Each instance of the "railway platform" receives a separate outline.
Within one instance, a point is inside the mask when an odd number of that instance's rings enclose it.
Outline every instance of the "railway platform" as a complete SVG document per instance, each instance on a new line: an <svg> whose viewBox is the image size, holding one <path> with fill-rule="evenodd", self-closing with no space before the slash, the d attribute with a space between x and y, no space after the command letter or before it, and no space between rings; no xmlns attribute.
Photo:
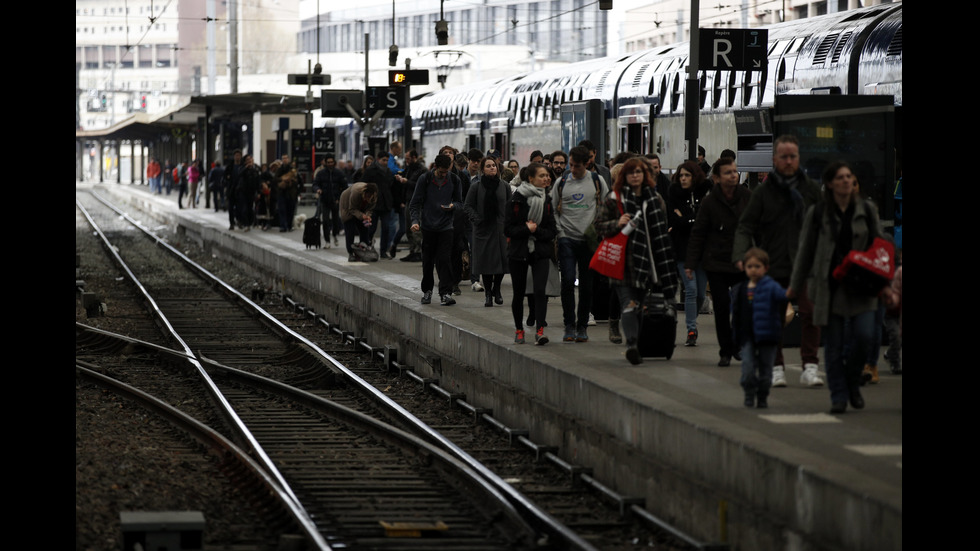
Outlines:
<svg viewBox="0 0 980 551"><path fill-rule="evenodd" d="M801 365L797 348L786 349L788 387L772 389L767 410L743 407L738 362L719 368L712 315L700 315L698 346L685 348L682 315L672 359L648 359L634 367L624 357L625 346L609 342L606 322L590 327L588 343L562 343L560 299L548 301L548 345L514 345L509 278L504 278L504 306L484 307L484 294L464 286L455 306L420 305L421 264L383 259L375 263L350 263L341 238L341 248L306 249L300 228L292 232L228 230L228 213L211 209L177 209L176 195L152 195L144 185L96 184L94 190L153 215L168 232L207 242L216 254L253 265L268 276L256 285L285 288L331 321L365 336L374 347L389 344L397 350L398 360L413 367L422 376L439 379L441 387L463 394L471 405L489 409L506 425L526 428L531 441L555 447L564 461L592 468L593 476L620 494L643 498L648 511L704 541L729 543L734 550L901 550L902 542L902 375L892 375L882 357L880 383L862 388L867 408L831 416L827 386L812 388L800 384ZM315 208L301 205L298 211L311 216Z"/></svg>

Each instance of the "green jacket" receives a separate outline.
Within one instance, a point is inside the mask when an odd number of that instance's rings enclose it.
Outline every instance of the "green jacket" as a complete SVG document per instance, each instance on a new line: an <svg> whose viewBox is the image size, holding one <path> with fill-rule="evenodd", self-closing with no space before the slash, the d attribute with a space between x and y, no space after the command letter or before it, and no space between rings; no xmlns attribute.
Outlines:
<svg viewBox="0 0 980 551"><path fill-rule="evenodd" d="M799 244L799 254L795 260L789 287L799 293L805 281L808 296L814 304L813 323L818 326L826 326L831 313L849 318L855 315L877 309L878 298L851 293L844 285L838 286L836 291L831 290L830 280L832 271L836 267L833 263L834 252L840 232L839 224L832 222L831 217L836 216L829 210L839 208L835 205L824 203L822 208L808 208ZM871 244L874 237L883 235L881 225L875 205L868 200L857 200L851 224L852 233L851 250L866 250ZM819 220L814 220L814 216L819 216Z"/></svg>

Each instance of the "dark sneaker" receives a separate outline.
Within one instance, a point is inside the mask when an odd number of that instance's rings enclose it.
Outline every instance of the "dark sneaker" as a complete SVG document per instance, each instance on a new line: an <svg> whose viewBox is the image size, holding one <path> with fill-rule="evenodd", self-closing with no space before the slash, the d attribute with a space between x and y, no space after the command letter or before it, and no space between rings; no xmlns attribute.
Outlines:
<svg viewBox="0 0 980 551"><path fill-rule="evenodd" d="M637 347L631 345L626 351L626 357L631 364L636 365L642 363L642 358Z"/></svg>
<svg viewBox="0 0 980 551"><path fill-rule="evenodd" d="M359 260L357 256L355 254L351 253L348 258L348 262L358 262Z"/></svg>
<svg viewBox="0 0 980 551"><path fill-rule="evenodd" d="M755 401L754 396L750 395L746 395L744 399L744 406L748 408L752 408L755 407Z"/></svg>
<svg viewBox="0 0 980 551"><path fill-rule="evenodd" d="M524 344L525 342L525 334L524 330L516 330L515 333L515 343L518 344Z"/></svg>
<svg viewBox="0 0 980 551"><path fill-rule="evenodd" d="M612 343L619 344L623 342L622 336L620 332L618 320L609 320L609 339Z"/></svg>
<svg viewBox="0 0 980 551"><path fill-rule="evenodd" d="M732 356L735 360L740 362L742 359L740 351L735 351Z"/></svg>
<svg viewBox="0 0 980 551"><path fill-rule="evenodd" d="M462 293L458 285L455 285L453 288L452 294L458 296L462 294Z"/></svg>
<svg viewBox="0 0 980 551"><path fill-rule="evenodd" d="M565 331L563 337L563 342L574 342L576 338L575 332L573 326L566 326Z"/></svg>
<svg viewBox="0 0 980 551"><path fill-rule="evenodd" d="M757 403L756 407L759 409L764 409L768 408L767 398L762 397L758 397Z"/></svg>
<svg viewBox="0 0 980 551"><path fill-rule="evenodd" d="M576 331L575 337L575 341L581 343L588 342L589 338L588 337L586 328L581 328Z"/></svg>
<svg viewBox="0 0 980 551"><path fill-rule="evenodd" d="M431 303L432 295L432 291L428 291L423 293L423 296L420 303L425 305Z"/></svg>
<svg viewBox="0 0 980 551"><path fill-rule="evenodd" d="M698 334L697 330L688 331L687 338L685 346L695 346L697 340Z"/></svg>
<svg viewBox="0 0 980 551"><path fill-rule="evenodd" d="M440 295L440 304L444 306L456 305L456 300L450 295Z"/></svg>
<svg viewBox="0 0 980 551"><path fill-rule="evenodd" d="M544 334L544 326L537 328L535 339L535 345L543 345L548 344L549 340Z"/></svg>
<svg viewBox="0 0 980 551"><path fill-rule="evenodd" d="M717 365L720 367L726 367L730 366L731 361L731 357L727 356L721 356Z"/></svg>

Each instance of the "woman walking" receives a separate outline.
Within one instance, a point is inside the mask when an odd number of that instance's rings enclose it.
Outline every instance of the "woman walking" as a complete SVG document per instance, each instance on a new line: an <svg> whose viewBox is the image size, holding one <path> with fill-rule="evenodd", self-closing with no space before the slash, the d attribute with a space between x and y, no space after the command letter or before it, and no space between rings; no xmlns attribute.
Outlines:
<svg viewBox="0 0 980 551"><path fill-rule="evenodd" d="M808 207L804 221L787 295L791 297L806 284L808 294L814 304L813 324L821 327L824 339L827 381L831 396L831 414L845 413L848 403L855 409L862 409L865 404L859 389L862 371L873 336L878 297L863 293L834 278L832 274L850 251L867 251L875 237L881 237L883 233L876 206L871 202L860 198L855 177L850 166L842 161L829 164L823 173L824 201Z"/></svg>
<svg viewBox="0 0 980 551"><path fill-rule="evenodd" d="M700 306L704 302L707 284L707 277L705 271L698 267L693 268L689 277L685 272L685 261L690 235L703 199L712 186L701 169L694 161L687 161L678 167L668 191L667 204L671 239L684 292L684 308L687 333L686 346L695 346L698 337L697 320Z"/></svg>
<svg viewBox="0 0 980 551"><path fill-rule="evenodd" d="M668 233L667 218L664 201L655 190L655 182L644 158L631 158L625 162L613 185L613 189L605 198L595 224L597 233L604 238L610 238L623 231L629 225L625 257L624 278L620 280L610 278L610 286L619 299L621 307L621 324L627 347L626 358L634 365L643 362L638 347L641 306L648 290L657 289L672 301L677 291L678 275L673 250Z"/></svg>
<svg viewBox="0 0 980 551"><path fill-rule="evenodd" d="M508 249L509 268L513 285L512 311L516 327L515 343L522 345L525 341L523 305L528 276L528 268L531 267L536 326L535 345L545 345L549 339L543 335L546 323L547 303L546 289L551 262L555 254L555 241L557 230L553 209L545 191L551 183L551 176L546 166L540 163L531 163L527 168L529 181L521 184L508 203L505 221L505 235L509 238Z"/></svg>
<svg viewBox="0 0 980 551"><path fill-rule="evenodd" d="M504 301L501 290L501 286L504 275L507 271L507 240L504 234L506 207L511 198L510 187L498 177L499 167L495 158L487 157L482 161L481 176L476 185L470 187L465 199L464 210L471 220L473 226L471 264L471 272L482 276L485 295L485 307L492 307L494 303L502 305Z"/></svg>

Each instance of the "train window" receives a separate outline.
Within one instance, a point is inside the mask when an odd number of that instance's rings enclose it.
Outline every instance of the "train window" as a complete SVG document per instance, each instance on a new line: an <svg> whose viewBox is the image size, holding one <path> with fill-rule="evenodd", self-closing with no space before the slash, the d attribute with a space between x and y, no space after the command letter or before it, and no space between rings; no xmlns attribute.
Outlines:
<svg viewBox="0 0 980 551"><path fill-rule="evenodd" d="M699 105L701 109L705 109L708 95L707 84L707 76L705 72L701 70L701 74L699 80Z"/></svg>
<svg viewBox="0 0 980 551"><path fill-rule="evenodd" d="M713 83L713 87L712 108L716 109L720 107L721 101L721 97L723 90L723 83L721 71L716 71L714 76Z"/></svg>
<svg viewBox="0 0 980 551"><path fill-rule="evenodd" d="M752 77L752 71L744 71L743 74L742 97L742 106L747 108L751 103L753 86Z"/></svg>
<svg viewBox="0 0 980 551"><path fill-rule="evenodd" d="M675 73L673 80L673 83L671 95L671 112L677 112L680 99L683 94L681 90L680 84L683 79L683 73Z"/></svg>
<svg viewBox="0 0 980 551"><path fill-rule="evenodd" d="M761 71L759 77L759 81L757 87L757 91L756 95L757 99L757 105L761 107L765 99L764 97L766 90L768 79L768 73L769 75L768 68Z"/></svg>
<svg viewBox="0 0 980 551"><path fill-rule="evenodd" d="M663 99L667 97L667 90L668 92L667 83L667 78L664 74L661 78L660 88L658 96L660 98L660 102L658 102L657 115L662 111L662 105L665 103Z"/></svg>
<svg viewBox="0 0 980 551"><path fill-rule="evenodd" d="M777 82L783 82L786 78L786 63L785 59L780 59L779 64L777 78Z"/></svg>
<svg viewBox="0 0 980 551"><path fill-rule="evenodd" d="M736 97L737 85L737 76L735 71L729 71L728 79L727 92L727 106L730 108L734 106Z"/></svg>

